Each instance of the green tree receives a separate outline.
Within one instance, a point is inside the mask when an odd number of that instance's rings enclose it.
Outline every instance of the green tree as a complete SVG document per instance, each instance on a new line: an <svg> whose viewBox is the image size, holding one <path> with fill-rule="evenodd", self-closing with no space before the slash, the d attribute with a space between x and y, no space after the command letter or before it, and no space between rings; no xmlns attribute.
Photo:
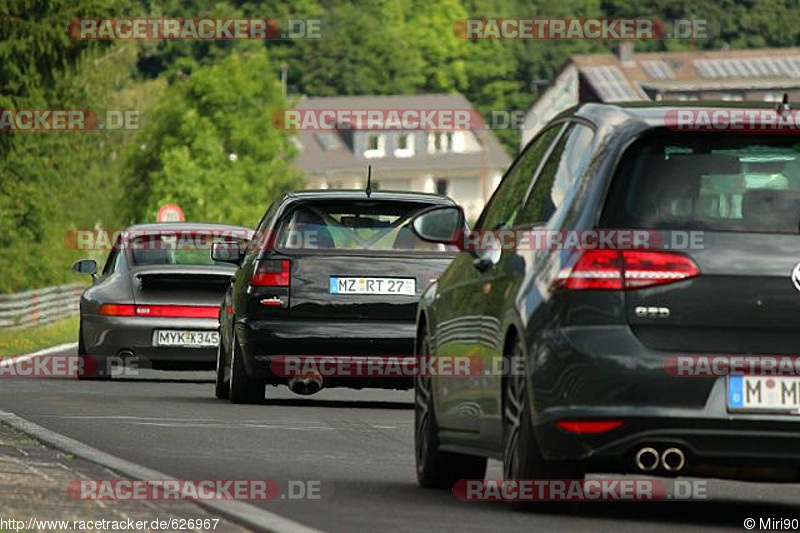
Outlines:
<svg viewBox="0 0 800 533"><path fill-rule="evenodd" d="M286 107L277 79L272 75L266 51L261 49L247 54L234 53L210 66L199 67L188 79L171 85L163 101L153 111L149 127L143 133L140 146L133 151L129 178L130 204L136 218L153 221L160 204L176 203L182 207L188 220L237 223L254 226L270 201L281 193L299 186L299 174L289 165L294 149L287 132L276 129L269 121L274 110Z"/></svg>

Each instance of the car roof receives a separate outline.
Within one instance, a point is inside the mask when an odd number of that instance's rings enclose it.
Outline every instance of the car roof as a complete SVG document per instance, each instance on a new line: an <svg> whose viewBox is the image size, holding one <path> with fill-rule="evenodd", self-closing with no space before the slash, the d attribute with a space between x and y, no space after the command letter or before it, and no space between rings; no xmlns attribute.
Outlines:
<svg viewBox="0 0 800 533"><path fill-rule="evenodd" d="M154 223L142 224L130 226L127 230L145 233L145 234L167 232L215 231L223 231L252 232L253 228L231 225L212 223L188 222L163 222L161 223Z"/></svg>
<svg viewBox="0 0 800 533"><path fill-rule="evenodd" d="M573 116L586 119L598 125L609 122L619 125L624 122L636 122L651 128L667 126L665 119L668 112L673 111L691 109L718 110L753 109L775 110L777 104L773 102L751 101L648 101L644 102L636 101L634 102L620 102L611 104L595 103L580 104L560 114L558 118Z"/></svg>
<svg viewBox="0 0 800 533"><path fill-rule="evenodd" d="M399 191L373 190L368 197L363 189L353 190L346 190L327 189L323 190L308 190L291 192L286 194L284 200L322 200L326 199L339 200L359 200L382 201L419 202L432 204L455 205L455 202L450 198L446 196L438 194L417 192Z"/></svg>

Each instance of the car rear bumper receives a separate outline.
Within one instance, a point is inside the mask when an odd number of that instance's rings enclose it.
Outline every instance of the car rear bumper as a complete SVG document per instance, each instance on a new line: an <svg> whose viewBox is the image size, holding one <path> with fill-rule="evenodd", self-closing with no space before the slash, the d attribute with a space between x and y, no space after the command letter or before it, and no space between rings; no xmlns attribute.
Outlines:
<svg viewBox="0 0 800 533"><path fill-rule="evenodd" d="M414 358L415 326L413 322L397 321L344 320L285 320L243 321L236 323L236 333L244 354L244 363L249 375L273 382L285 382L273 373L270 365L276 357L292 355L371 356L393 359ZM412 378L392 377L383 378L369 377L331 376L326 378L326 386L370 387L407 389L413 385Z"/></svg>
<svg viewBox="0 0 800 533"><path fill-rule="evenodd" d="M727 405L727 377L675 377L666 372L665 362L670 355L697 355L656 352L642 345L628 327L601 327L563 328L544 351L534 351L528 365L537 438L544 457L555 460L578 460L609 467L609 471L637 471L633 456L643 447L652 447L661 452L668 447L679 447L686 454L687 464L681 475L713 475L723 477L758 477L760 467L779 466L782 473L794 480L800 463L800 415L760 414L729 412ZM556 421L621 421L621 427L597 434L576 434L557 427Z"/></svg>
<svg viewBox="0 0 800 533"><path fill-rule="evenodd" d="M88 355L98 358L121 357L131 357L127 352L132 352L143 363L190 363L213 368L216 360L217 347L196 347L158 346L154 345L154 331L159 330L181 330L218 331L219 324L217 319L184 319L133 317L112 317L83 315L82 320L83 341Z"/></svg>

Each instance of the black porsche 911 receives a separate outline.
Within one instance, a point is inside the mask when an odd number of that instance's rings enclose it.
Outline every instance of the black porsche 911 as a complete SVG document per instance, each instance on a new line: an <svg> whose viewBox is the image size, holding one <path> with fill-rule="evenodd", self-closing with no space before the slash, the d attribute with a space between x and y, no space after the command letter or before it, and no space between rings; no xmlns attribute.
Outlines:
<svg viewBox="0 0 800 533"><path fill-rule="evenodd" d="M447 267L456 249L426 242L413 235L408 222L416 214L437 206L454 206L450 198L432 194L377 191L373 192L324 190L290 193L274 203L263 216L252 242L247 251L215 245L212 257L241 265L222 305L216 389L217 398L228 398L234 403L258 403L264 399L266 385L288 384L293 391L302 394L314 393L323 387L411 388L413 382L410 377L323 376L316 374L296 379L276 371L271 364L280 356L370 356L394 360L413 359L415 310L420 293Z"/></svg>
<svg viewBox="0 0 800 533"><path fill-rule="evenodd" d="M72 269L79 273L92 275L93 283L81 296L80 308L79 356L94 358L91 364L84 364L83 368L97 370L93 375L78 376L84 378L109 378L113 366L135 360L138 366L181 370L214 368L218 341L219 303L236 269L228 263L213 261L210 256L211 243L220 240L237 243L244 247L254 232L250 229L234 226L191 223L162 223L133 226L119 234L100 272L94 260L77 261Z"/></svg>
<svg viewBox="0 0 800 533"><path fill-rule="evenodd" d="M555 236L635 230L661 239L639 249L632 246L490 246L461 252L419 301L418 354L456 354L480 357L484 368L507 368L473 377L416 378L416 459L419 484L450 489L458 479L484 479L487 457L503 460L505 480L582 478L585 472L621 473L630 472L796 482L800 477L800 401L797 376L734 372L676 373L673 360L723 361L797 356L800 337L800 146L795 135L775 131L781 109L759 107L762 124L720 129L716 117L742 112L728 103L650 103L637 105L584 104L562 114L542 129L511 166L472 229L476 232L548 232ZM455 226L439 234L416 232L434 242L451 243ZM681 129L680 116L698 116L698 120ZM701 237L686 244L687 231ZM417 231L426 214L411 223Z"/></svg>

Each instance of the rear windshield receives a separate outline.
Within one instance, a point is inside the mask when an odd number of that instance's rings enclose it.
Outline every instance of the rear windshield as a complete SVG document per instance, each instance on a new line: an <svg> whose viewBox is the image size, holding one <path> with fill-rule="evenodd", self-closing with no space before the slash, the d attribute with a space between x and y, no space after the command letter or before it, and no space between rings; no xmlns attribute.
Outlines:
<svg viewBox="0 0 800 533"><path fill-rule="evenodd" d="M639 141L628 149L617 171L603 215L603 226L616 228L689 229L717 231L780 233L800 233L800 140L791 136L751 136L726 133L706 133L662 132Z"/></svg>
<svg viewBox="0 0 800 533"><path fill-rule="evenodd" d="M138 266L151 265L193 265L197 266L208 265L231 265L228 263L211 260L211 244L217 241L236 242L244 249L249 241L228 236L220 236L189 232L183 233L157 234L139 236L130 240L130 246L133 264Z"/></svg>
<svg viewBox="0 0 800 533"><path fill-rule="evenodd" d="M284 249L355 251L414 251L447 252L455 251L453 247L423 241L414 235L410 226L410 219L421 210L432 206L424 203L365 200L361 201L322 201L304 202L285 215L278 233L278 247Z"/></svg>

